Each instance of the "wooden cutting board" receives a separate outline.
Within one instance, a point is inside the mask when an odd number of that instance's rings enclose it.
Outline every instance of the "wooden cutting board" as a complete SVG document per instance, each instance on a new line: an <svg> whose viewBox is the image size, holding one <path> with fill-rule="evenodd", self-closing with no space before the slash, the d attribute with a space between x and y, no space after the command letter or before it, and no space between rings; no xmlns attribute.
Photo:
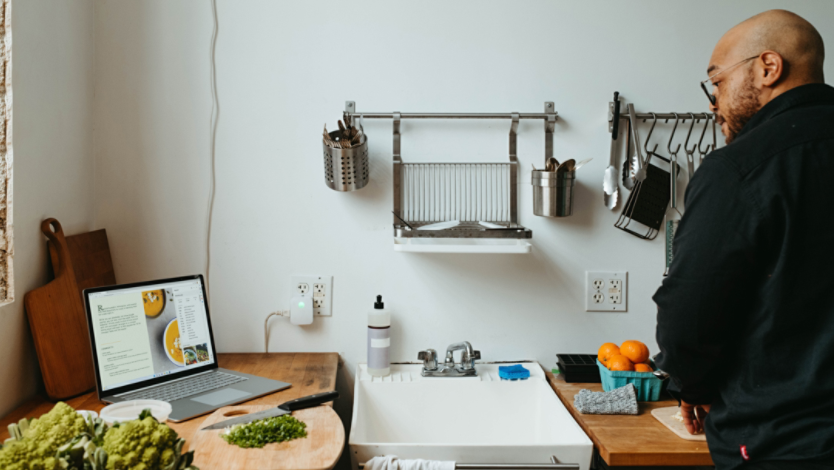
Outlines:
<svg viewBox="0 0 834 470"><path fill-rule="evenodd" d="M27 293L24 298L24 304L29 321L47 394L51 400L65 399L88 391L95 387L95 379L86 316L75 278L74 272L67 245L61 225L56 219L50 218L42 222L41 229L55 248L58 262L54 280L44 286L35 289Z"/></svg>
<svg viewBox="0 0 834 470"><path fill-rule="evenodd" d="M102 229L94 231L65 237L70 259L80 295L84 289L89 288L114 285L116 281L106 230ZM57 251L53 243L47 242L54 272L57 272L57 267L59 263Z"/></svg>
<svg viewBox="0 0 834 470"><path fill-rule="evenodd" d="M701 434L691 435L686 429L683 423L674 418L680 408L676 406L670 406L672 407L657 408L652 410L652 415L665 426L675 434L684 439L694 441L706 441L706 437L705 434Z"/></svg>
<svg viewBox="0 0 834 470"><path fill-rule="evenodd" d="M266 445L262 448L252 448L246 449L226 443L219 435L225 430L196 431L190 448L195 450L194 465L203 470L221 469L229 470L330 470L335 466L344 448L345 434L343 424L331 406L318 406L293 412L293 416L306 424L307 437L287 442ZM200 427L201 428L232 417L273 408L275 405L240 405L221 408L207 417Z"/></svg>

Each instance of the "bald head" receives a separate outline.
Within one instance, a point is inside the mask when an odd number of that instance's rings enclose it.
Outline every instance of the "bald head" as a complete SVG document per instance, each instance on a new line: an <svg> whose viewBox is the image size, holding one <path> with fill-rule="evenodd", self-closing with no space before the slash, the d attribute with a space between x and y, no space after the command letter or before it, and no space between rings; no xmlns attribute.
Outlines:
<svg viewBox="0 0 834 470"><path fill-rule="evenodd" d="M824 43L818 31L807 21L794 13L783 10L770 10L757 15L737 25L723 36L716 47L710 67L717 71L721 65L759 55L764 51L775 51L781 56L785 64L785 69L782 75L783 80L799 84L824 82L823 68L824 56Z"/></svg>

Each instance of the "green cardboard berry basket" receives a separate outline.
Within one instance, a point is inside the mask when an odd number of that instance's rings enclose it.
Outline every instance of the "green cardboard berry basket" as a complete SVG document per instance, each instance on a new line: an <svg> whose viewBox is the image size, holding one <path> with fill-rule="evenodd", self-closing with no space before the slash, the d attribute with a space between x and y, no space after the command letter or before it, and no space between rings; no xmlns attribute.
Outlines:
<svg viewBox="0 0 834 470"><path fill-rule="evenodd" d="M610 370L598 360L597 362L604 391L610 391L624 386L630 383L635 385L638 401L658 401L661 393L665 385L665 381L658 378L650 372L612 371ZM653 362L651 367L655 368Z"/></svg>

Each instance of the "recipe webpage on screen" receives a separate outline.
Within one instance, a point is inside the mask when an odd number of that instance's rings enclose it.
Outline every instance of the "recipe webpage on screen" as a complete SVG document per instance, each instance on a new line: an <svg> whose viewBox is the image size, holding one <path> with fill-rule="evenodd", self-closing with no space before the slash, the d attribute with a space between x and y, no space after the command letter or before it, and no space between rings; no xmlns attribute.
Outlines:
<svg viewBox="0 0 834 470"><path fill-rule="evenodd" d="M90 294L89 299L96 346L96 353L102 389L106 390L169 374L175 374L191 368L206 366L214 363L214 352L212 351L203 291L199 279L154 285L123 290Z"/></svg>

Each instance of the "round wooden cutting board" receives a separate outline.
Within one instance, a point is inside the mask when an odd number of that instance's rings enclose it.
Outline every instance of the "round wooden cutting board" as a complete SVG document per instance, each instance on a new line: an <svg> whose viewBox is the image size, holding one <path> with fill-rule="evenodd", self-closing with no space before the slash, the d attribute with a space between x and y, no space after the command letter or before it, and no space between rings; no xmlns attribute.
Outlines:
<svg viewBox="0 0 834 470"><path fill-rule="evenodd" d="M197 430L190 448L195 450L194 464L202 470L222 469L235 470L329 470L334 467L342 453L345 442L344 426L331 406L319 406L293 412L292 416L306 424L307 437L283 443L269 444L260 449L254 448L245 449L228 443L219 436L224 430ZM251 413L273 408L271 405L242 405L221 408L206 418L200 428L240 415L240 412Z"/></svg>

